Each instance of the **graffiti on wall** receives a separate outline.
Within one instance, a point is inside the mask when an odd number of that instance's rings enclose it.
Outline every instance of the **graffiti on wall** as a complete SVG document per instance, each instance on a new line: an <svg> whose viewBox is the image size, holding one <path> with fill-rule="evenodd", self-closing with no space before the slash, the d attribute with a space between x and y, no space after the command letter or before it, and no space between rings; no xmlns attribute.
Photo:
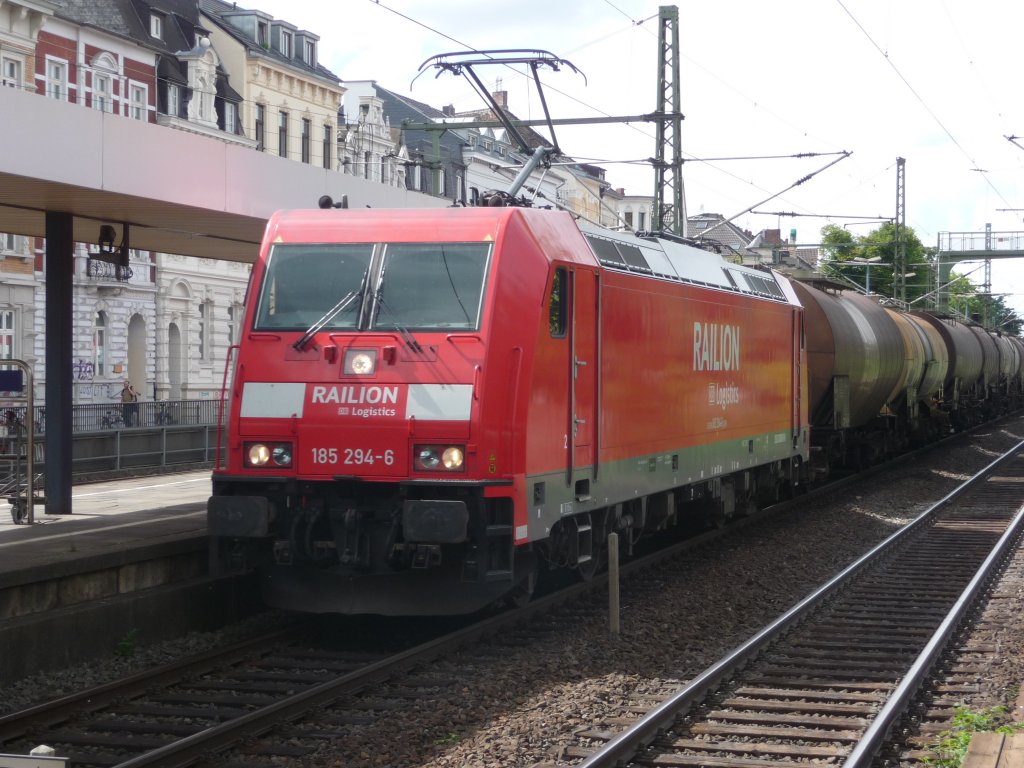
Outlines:
<svg viewBox="0 0 1024 768"><path fill-rule="evenodd" d="M94 377L95 367L93 362L82 359L78 359L73 366L73 372L75 380L80 381L91 381Z"/></svg>

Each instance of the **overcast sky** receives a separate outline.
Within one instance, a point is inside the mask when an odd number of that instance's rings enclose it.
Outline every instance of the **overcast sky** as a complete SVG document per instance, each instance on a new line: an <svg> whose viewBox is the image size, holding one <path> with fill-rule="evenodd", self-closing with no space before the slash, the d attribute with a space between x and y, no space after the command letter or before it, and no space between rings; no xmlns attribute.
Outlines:
<svg viewBox="0 0 1024 768"><path fill-rule="evenodd" d="M679 5L683 175L688 213L711 212L729 216L759 204L734 222L756 233L765 228L796 229L799 244L817 244L822 225L831 221L862 235L879 224L847 217L894 217L896 207L896 157L906 158L906 220L925 245L937 245L938 233L975 231L1024 232L1024 211L999 211L1024 207L1024 150L1004 137L1024 134L1020 40L1024 30L1024 4L1000 0L719 0ZM239 5L257 8L320 35L320 61L344 81L367 79L437 107L450 104L460 111L483 106L464 78L430 68L413 82L423 61L440 53L513 48L543 49L579 68L541 71L554 118L639 115L656 109L658 4L639 0L262 0ZM574 158L603 165L612 185L640 195L654 192L651 167L627 163L654 156L654 124L557 126L559 148ZM510 107L521 119L543 116L534 91L522 74L501 65L477 69L487 86L508 91ZM1012 293L1006 300L1024 313L1024 261L994 262L993 291ZM771 201L758 204L836 159L825 155L795 159L730 159L843 151L854 154Z"/></svg>

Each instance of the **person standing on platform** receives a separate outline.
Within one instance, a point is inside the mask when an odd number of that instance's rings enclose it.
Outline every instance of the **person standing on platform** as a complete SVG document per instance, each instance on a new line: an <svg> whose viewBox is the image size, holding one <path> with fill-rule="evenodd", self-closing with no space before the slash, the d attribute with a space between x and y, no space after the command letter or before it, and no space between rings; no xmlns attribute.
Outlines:
<svg viewBox="0 0 1024 768"><path fill-rule="evenodd" d="M137 426L138 416L138 393L134 388L129 380L125 380L121 394L121 398L124 423L126 427L131 426Z"/></svg>

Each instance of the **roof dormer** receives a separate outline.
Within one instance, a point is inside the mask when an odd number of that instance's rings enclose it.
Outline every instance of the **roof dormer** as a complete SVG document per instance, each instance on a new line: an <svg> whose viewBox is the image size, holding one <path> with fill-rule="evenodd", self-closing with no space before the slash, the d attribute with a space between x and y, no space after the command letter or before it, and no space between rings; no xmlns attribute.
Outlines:
<svg viewBox="0 0 1024 768"><path fill-rule="evenodd" d="M318 50L319 36L306 30L301 30L296 33L295 40L295 57L311 68L316 68L318 60Z"/></svg>
<svg viewBox="0 0 1024 768"><path fill-rule="evenodd" d="M287 22L275 20L270 23L271 45L271 49L288 59L292 59L296 58L296 52L295 47L297 27Z"/></svg>

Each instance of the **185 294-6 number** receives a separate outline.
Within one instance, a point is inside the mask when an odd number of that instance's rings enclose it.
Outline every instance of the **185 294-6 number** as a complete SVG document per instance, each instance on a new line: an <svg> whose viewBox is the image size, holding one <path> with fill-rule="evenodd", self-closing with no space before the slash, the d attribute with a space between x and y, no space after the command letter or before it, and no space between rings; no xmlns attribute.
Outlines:
<svg viewBox="0 0 1024 768"><path fill-rule="evenodd" d="M373 465L379 463L389 467L394 464L395 459L393 450L374 451L368 448L346 448L340 449L332 447L315 447L311 450L313 464L334 465L340 463L351 466Z"/></svg>

